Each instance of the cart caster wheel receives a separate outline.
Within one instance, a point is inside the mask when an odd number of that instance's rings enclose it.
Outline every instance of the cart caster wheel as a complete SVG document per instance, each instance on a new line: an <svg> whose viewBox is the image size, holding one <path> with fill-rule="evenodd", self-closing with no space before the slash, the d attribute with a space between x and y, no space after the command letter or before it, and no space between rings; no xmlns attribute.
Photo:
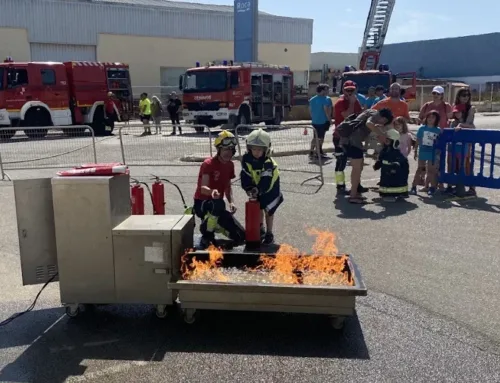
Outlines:
<svg viewBox="0 0 500 383"><path fill-rule="evenodd" d="M186 324L190 324L190 325L195 323L198 316L198 312L194 309L187 309L183 310L183 319Z"/></svg>
<svg viewBox="0 0 500 383"><path fill-rule="evenodd" d="M156 309L155 314L157 318L162 319L166 318L168 315L167 306L165 305L157 305Z"/></svg>
<svg viewBox="0 0 500 383"><path fill-rule="evenodd" d="M331 320L331 326L336 330L342 330L344 327L345 322L345 318L343 317L331 317L330 322Z"/></svg>
<svg viewBox="0 0 500 383"><path fill-rule="evenodd" d="M74 318L78 317L81 313L82 310L81 309L79 305L67 305L65 309L66 315L70 318Z"/></svg>

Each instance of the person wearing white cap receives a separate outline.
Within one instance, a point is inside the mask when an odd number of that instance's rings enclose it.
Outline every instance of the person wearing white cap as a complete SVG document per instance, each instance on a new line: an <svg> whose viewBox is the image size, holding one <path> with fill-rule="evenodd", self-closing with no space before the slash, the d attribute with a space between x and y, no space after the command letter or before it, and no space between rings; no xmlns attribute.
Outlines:
<svg viewBox="0 0 500 383"><path fill-rule="evenodd" d="M437 111L440 115L439 126L442 130L449 127L449 119L452 118L452 108L450 104L444 101L444 88L441 86L435 86L432 91L433 100L424 104L420 109L419 118L420 121L423 121L428 113L433 110Z"/></svg>

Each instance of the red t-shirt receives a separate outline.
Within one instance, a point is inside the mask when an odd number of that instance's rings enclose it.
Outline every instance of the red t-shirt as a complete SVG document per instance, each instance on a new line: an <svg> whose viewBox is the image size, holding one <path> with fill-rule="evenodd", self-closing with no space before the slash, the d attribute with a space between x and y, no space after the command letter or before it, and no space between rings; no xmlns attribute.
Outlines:
<svg viewBox="0 0 500 383"><path fill-rule="evenodd" d="M209 176L209 181L208 188L215 189L220 193L222 199L224 197L224 193L230 184L231 180L235 178L235 169L233 161L225 162L221 162L216 156L211 158L207 158L202 164L200 168L196 191L193 199L205 200L212 199L212 196L201 194L201 183L203 175L208 174Z"/></svg>
<svg viewBox="0 0 500 383"><path fill-rule="evenodd" d="M344 121L344 117L343 117L342 113L349 109L349 101L342 96L336 101L336 102L334 106L335 126L337 126ZM358 100L356 98L354 108L354 113L359 115L362 111L362 107Z"/></svg>
<svg viewBox="0 0 500 383"><path fill-rule="evenodd" d="M114 113L115 112L114 108L114 104L115 105L113 100L108 99L108 100L105 101L105 108L106 114L110 115Z"/></svg>

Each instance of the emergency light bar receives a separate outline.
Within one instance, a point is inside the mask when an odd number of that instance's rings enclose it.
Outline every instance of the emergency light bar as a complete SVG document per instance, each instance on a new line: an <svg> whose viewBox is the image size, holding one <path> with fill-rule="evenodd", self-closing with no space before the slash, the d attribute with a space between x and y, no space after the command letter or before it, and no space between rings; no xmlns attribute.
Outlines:
<svg viewBox="0 0 500 383"><path fill-rule="evenodd" d="M381 64L380 66L379 64L379 71L389 71L389 65L385 64Z"/></svg>

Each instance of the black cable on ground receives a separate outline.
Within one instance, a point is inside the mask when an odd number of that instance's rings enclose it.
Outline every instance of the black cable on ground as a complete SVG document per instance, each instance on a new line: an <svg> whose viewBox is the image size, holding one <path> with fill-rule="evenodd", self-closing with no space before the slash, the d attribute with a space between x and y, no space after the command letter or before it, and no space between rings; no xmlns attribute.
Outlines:
<svg viewBox="0 0 500 383"><path fill-rule="evenodd" d="M37 294L34 300L30 306L24 311L13 314L12 316L1 322L0 323L0 327L6 326L7 325L16 319L27 313L32 311L35 307L38 300L40 296L43 291L47 286L50 283L58 276L58 273L54 275L45 283Z"/></svg>

